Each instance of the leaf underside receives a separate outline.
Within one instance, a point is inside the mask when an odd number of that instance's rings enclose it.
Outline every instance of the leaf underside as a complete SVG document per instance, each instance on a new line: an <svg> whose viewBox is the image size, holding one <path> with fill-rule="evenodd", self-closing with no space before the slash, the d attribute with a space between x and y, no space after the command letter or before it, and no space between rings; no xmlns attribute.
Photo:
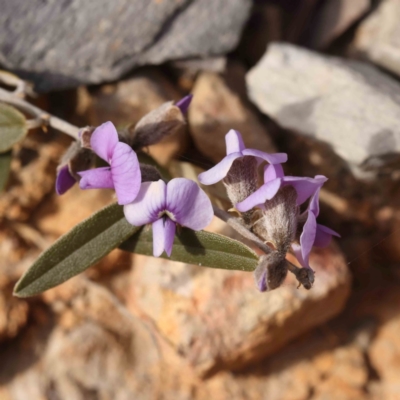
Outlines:
<svg viewBox="0 0 400 400"><path fill-rule="evenodd" d="M14 294L19 297L27 297L35 295L54 287L82 272L98 261L136 232L140 228L130 225L126 220L123 213L123 207L115 203L102 209L76 226L70 231L59 239L47 250L42 254L21 278L14 288Z"/></svg>
<svg viewBox="0 0 400 400"><path fill-rule="evenodd" d="M214 268L233 270L249 271L253 271L256 267L258 263L258 257L255 252L247 246L240 242L222 235L217 234L204 231L193 231L184 227L175 237L171 258L164 253L161 257L174 261ZM135 234L119 247L123 250L140 254L153 256L153 244L152 231L148 228L144 228Z"/></svg>
<svg viewBox="0 0 400 400"><path fill-rule="evenodd" d="M13 145L17 143L24 138L28 130L27 128L25 116L15 108L4 103L0 103L0 153L3 153L9 151Z"/></svg>

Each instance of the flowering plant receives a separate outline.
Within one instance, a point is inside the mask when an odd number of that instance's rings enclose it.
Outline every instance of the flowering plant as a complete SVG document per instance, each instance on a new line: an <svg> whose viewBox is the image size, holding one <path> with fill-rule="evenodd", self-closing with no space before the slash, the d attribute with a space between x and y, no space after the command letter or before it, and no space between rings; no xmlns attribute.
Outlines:
<svg viewBox="0 0 400 400"><path fill-rule="evenodd" d="M23 297L38 294L65 281L88 268L117 247L127 251L215 268L237 269L245 271L254 271L256 283L260 291L272 290L280 286L290 270L298 280L307 290L312 287L315 275L308 262L312 246L326 246L337 233L315 221L319 214L319 192L327 178L319 175L312 178L285 176L281 165L287 161L286 153L269 154L259 150L246 148L241 134L233 129L226 134L226 156L214 167L198 176L199 183L210 185L222 180L237 217L213 205L204 190L194 181L179 177L169 180L156 167L139 162L142 150L185 126L185 116L192 97L187 96L175 104L169 101L146 115L133 127L119 132L110 121L96 127L88 127L78 130L64 122L63 129L76 138L63 158L57 172L56 191L61 196L78 181L81 189L110 188L115 190L117 202L106 207L79 224L45 251L22 277L15 287L15 295ZM215 216L224 220L264 253L260 258L248 245L221 235L203 231ZM24 116L8 106L4 109L20 125L19 137L23 136L28 129ZM285 259L289 250L293 251L301 267L297 267ZM264 164L263 184L259 186L259 169ZM97 158L108 164L93 169ZM42 122L61 124L48 116Z"/></svg>

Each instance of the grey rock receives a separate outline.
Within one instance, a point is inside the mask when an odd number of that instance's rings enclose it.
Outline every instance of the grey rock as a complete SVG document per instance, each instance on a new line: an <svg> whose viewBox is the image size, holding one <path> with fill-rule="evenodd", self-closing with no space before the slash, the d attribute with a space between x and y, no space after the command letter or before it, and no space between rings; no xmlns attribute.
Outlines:
<svg viewBox="0 0 400 400"><path fill-rule="evenodd" d="M255 104L284 128L290 129L331 145L334 151L347 162L354 172L361 172L382 167L388 162L393 162L394 158L400 159L400 84L375 68L364 63L324 56L289 44L275 43L270 46L262 59L247 75L246 79L250 97Z"/></svg>
<svg viewBox="0 0 400 400"><path fill-rule="evenodd" d="M34 0L27 2L19 0L5 0L0 15L0 65L16 72L34 82L37 90L42 91L72 87L82 84L92 84L117 79L135 67L148 64L159 64L165 61L194 57L204 57L224 54L233 49L237 43L243 26L249 15L251 0L210 0L150 1L146 0L86 1L79 0L51 1Z"/></svg>
<svg viewBox="0 0 400 400"><path fill-rule="evenodd" d="M357 31L354 46L357 51L376 64L383 67L400 76L400 26L399 22L400 8L400 0L386 0L381 3L377 10L373 13L362 23Z"/></svg>

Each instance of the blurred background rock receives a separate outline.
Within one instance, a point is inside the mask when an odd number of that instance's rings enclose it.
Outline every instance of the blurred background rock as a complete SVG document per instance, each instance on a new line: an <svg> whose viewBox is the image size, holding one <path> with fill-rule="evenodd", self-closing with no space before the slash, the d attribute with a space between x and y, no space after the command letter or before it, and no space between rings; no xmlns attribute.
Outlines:
<svg viewBox="0 0 400 400"><path fill-rule="evenodd" d="M168 100L177 100L188 93L194 93L186 130L149 149L149 153L172 174L192 178L215 163L224 155L224 135L231 127L242 131L246 145L266 151L287 151L290 157L284 171L292 175L325 174L330 178L321 193L321 220L343 236L327 249L313 251L310 263L317 273L313 290L298 289L290 276L281 288L265 295L257 292L250 273L209 269L114 251L84 274L36 298L23 300L12 297L12 286L35 258L59 236L114 199L111 191L81 191L76 187L60 198L54 194L55 168L70 139L58 132L33 132L14 150L11 177L6 191L0 194L0 400L217 399L319 400L400 399L400 0L141 0L44 2L4 0L0 11L0 66L30 80L41 95L35 100L41 107L77 125L98 124L111 119L119 127L137 122L144 114ZM224 223L215 219L208 229L237 237ZM215 200L226 201L223 186L207 188Z"/></svg>

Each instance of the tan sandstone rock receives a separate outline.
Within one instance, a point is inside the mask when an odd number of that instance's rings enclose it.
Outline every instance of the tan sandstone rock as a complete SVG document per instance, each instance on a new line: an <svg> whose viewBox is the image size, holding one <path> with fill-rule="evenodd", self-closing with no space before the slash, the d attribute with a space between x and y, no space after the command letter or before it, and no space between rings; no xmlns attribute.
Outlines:
<svg viewBox="0 0 400 400"><path fill-rule="evenodd" d="M231 129L235 129L241 132L246 146L268 152L274 152L274 147L265 127L261 123L256 115L243 101L240 96L229 87L226 80L218 74L210 72L204 72L198 78L193 89L193 98L188 115L192 137L198 149L213 161L218 162L226 155L225 138L226 133Z"/></svg>
<svg viewBox="0 0 400 400"><path fill-rule="evenodd" d="M272 292L260 293L256 290L252 274L238 271L228 271L170 262L162 259L148 258L141 256L134 256L134 268L131 279L131 288L128 295L128 308L151 320L156 326L162 336L203 376L222 369L240 369L259 360L283 347L288 341L338 314L342 309L348 296L350 287L350 277L343 257L335 245L325 249L314 250L311 257L311 266L316 272L316 280L313 288L309 291L298 289L293 276L289 276L282 287Z"/></svg>

